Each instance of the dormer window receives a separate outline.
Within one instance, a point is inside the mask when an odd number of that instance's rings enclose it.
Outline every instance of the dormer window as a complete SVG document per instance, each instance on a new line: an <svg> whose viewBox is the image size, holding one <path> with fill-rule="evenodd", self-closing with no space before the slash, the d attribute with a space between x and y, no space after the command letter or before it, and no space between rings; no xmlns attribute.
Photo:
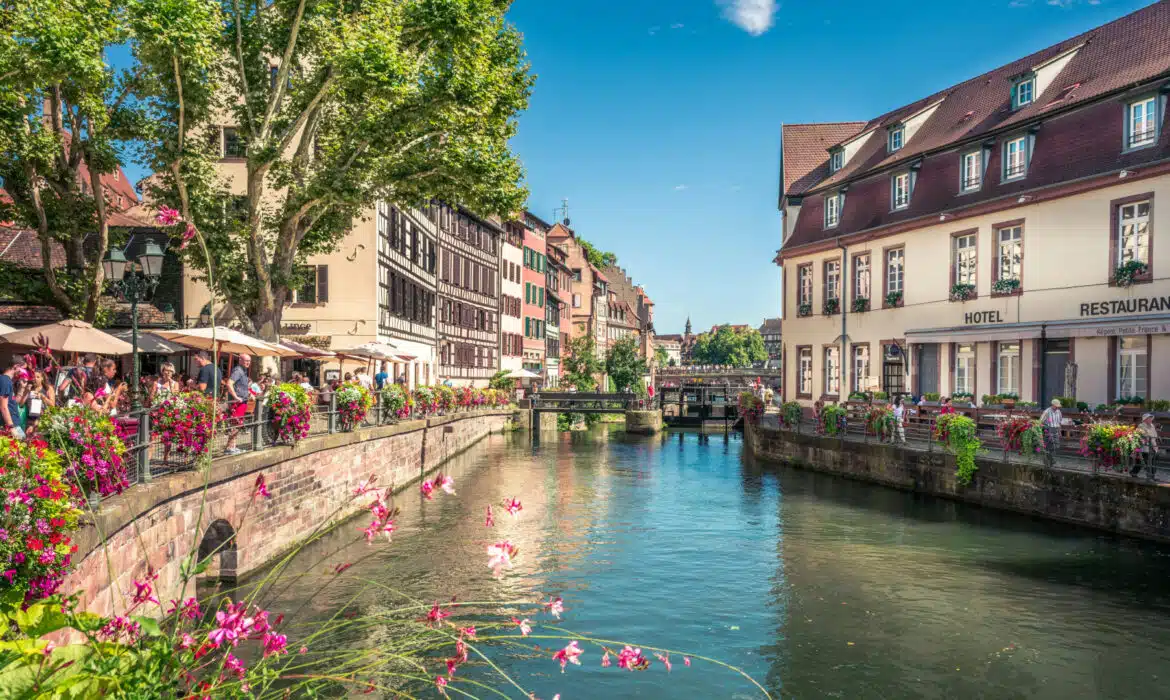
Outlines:
<svg viewBox="0 0 1170 700"><path fill-rule="evenodd" d="M888 140L888 151L892 153L901 149L904 145L905 131L904 125L899 125L889 129Z"/></svg>
<svg viewBox="0 0 1170 700"><path fill-rule="evenodd" d="M1025 135L1007 140L1003 145L1003 180L1007 181L1025 177L1028 166L1028 150L1027 145L1028 139Z"/></svg>
<svg viewBox="0 0 1170 700"><path fill-rule="evenodd" d="M843 194L839 192L835 192L826 195L825 200L825 228L832 228L839 224L842 205L843 203Z"/></svg>
<svg viewBox="0 0 1170 700"><path fill-rule="evenodd" d="M982 182L983 154L981 150L963 153L961 165L961 192L968 192L976 191L980 189Z"/></svg>
<svg viewBox="0 0 1170 700"><path fill-rule="evenodd" d="M1151 145L1157 141L1158 131L1158 101L1156 97L1150 96L1131 103L1127 105L1126 134L1126 144L1128 148L1138 148Z"/></svg>
<svg viewBox="0 0 1170 700"><path fill-rule="evenodd" d="M905 172L894 175L891 180L892 200L892 209L899 210L907 208L910 204L911 192L911 173Z"/></svg>
<svg viewBox="0 0 1170 700"><path fill-rule="evenodd" d="M829 166L830 173L835 173L843 167L844 154L843 149L837 148L830 151Z"/></svg>
<svg viewBox="0 0 1170 700"><path fill-rule="evenodd" d="M1013 109L1018 109L1032 103L1035 98L1036 79L1034 75L1030 75L1016 81L1013 86L1012 95L1012 105Z"/></svg>

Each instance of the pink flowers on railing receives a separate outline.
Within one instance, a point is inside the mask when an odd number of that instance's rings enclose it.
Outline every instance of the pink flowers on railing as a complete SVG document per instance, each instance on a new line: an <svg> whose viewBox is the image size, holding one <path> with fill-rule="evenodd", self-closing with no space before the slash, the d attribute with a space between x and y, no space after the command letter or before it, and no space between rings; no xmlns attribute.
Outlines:
<svg viewBox="0 0 1170 700"><path fill-rule="evenodd" d="M212 426L216 413L211 398L200 392L186 392L168 396L155 406L151 413L151 429L169 452L199 456L206 454L212 431Z"/></svg>
<svg viewBox="0 0 1170 700"><path fill-rule="evenodd" d="M86 493L96 492L103 496L121 493L129 484L124 457L126 449L117 434L117 428L108 416L92 409L77 406L73 407L49 407L37 423L37 431L66 462L66 473L70 479L79 483Z"/></svg>
<svg viewBox="0 0 1170 700"><path fill-rule="evenodd" d="M374 398L371 392L356 382L349 382L339 386L335 394L338 413L344 430L352 430L364 420L374 403Z"/></svg>
<svg viewBox="0 0 1170 700"><path fill-rule="evenodd" d="M311 420L310 400L306 391L298 385L289 383L282 383L271 388L265 396L265 404L271 416L271 420L277 432L277 439L282 442L293 444L309 435Z"/></svg>

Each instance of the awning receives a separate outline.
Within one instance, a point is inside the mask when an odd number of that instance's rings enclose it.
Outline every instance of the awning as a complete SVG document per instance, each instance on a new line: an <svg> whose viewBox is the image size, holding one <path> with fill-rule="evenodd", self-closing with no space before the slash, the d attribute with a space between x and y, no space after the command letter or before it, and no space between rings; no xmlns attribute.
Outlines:
<svg viewBox="0 0 1170 700"><path fill-rule="evenodd" d="M1041 338L1041 323L1008 323L989 325L974 325L943 328L915 329L905 331L905 339L908 344L923 343L938 343L959 342L964 343L1032 339Z"/></svg>
<svg viewBox="0 0 1170 700"><path fill-rule="evenodd" d="M1106 337L1136 335L1170 334L1170 314L1154 314L1156 315L1073 319L1039 322L974 325L945 328L915 329L905 331L906 343L983 342L1047 338L1056 339L1079 337Z"/></svg>
<svg viewBox="0 0 1170 700"><path fill-rule="evenodd" d="M184 346L162 338L150 332L140 332L138 336L138 349L139 353L168 355L188 352L190 348ZM132 342L132 330L126 329L111 332L111 334L128 343Z"/></svg>

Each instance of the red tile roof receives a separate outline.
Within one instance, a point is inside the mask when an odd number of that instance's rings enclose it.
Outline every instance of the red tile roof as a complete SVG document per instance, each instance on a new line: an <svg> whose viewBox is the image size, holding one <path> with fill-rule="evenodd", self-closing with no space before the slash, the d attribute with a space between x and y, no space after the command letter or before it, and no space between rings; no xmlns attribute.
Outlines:
<svg viewBox="0 0 1170 700"><path fill-rule="evenodd" d="M64 317L55 307L44 305L33 305L14 303L0 303L0 321L16 326L34 326L59 321Z"/></svg>
<svg viewBox="0 0 1170 700"><path fill-rule="evenodd" d="M858 133L867 122L850 122L807 124L786 124L782 126L782 157L783 195L799 195L828 175L828 149Z"/></svg>
<svg viewBox="0 0 1170 700"><path fill-rule="evenodd" d="M840 171L814 185L818 188L830 187L894 164L912 161L924 153L1025 123L1066 108L1084 104L1109 93L1154 79L1170 72L1170 2L1163 1L1029 55L868 121L860 131L878 130ZM1079 46L1077 52L1046 89L1031 104L1015 111L1011 110L1011 80ZM887 153L885 129L941 100L943 101L899 152Z"/></svg>
<svg viewBox="0 0 1170 700"><path fill-rule="evenodd" d="M9 263L22 267L38 269L42 267L42 250L40 241L35 231L11 227L0 227L0 261ZM54 268L64 267L66 263L65 249L55 241L51 246L52 263Z"/></svg>

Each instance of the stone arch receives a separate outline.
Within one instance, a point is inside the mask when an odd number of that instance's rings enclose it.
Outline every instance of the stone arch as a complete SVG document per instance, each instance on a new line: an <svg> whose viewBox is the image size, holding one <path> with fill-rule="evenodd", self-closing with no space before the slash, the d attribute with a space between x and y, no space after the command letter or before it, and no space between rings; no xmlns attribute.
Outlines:
<svg viewBox="0 0 1170 700"><path fill-rule="evenodd" d="M207 571L208 576L222 583L235 583L237 568L237 539L235 530L229 522L221 518L211 523L205 532L199 546L198 555L199 564L211 558Z"/></svg>

